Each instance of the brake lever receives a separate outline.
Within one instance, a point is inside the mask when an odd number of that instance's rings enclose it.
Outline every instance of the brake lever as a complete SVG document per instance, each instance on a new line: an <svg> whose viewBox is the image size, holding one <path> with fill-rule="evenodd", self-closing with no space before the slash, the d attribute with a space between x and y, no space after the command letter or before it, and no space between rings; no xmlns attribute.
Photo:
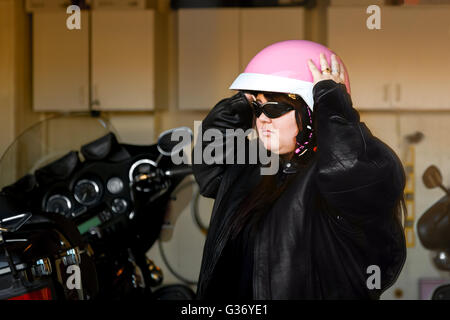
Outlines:
<svg viewBox="0 0 450 320"><path fill-rule="evenodd" d="M28 212L29 213L25 213L10 217L0 220L0 232L2 232L11 233L16 231L19 229L31 218L32 214ZM7 226L6 223L12 223L10 222L15 220L19 220L17 221L11 225Z"/></svg>

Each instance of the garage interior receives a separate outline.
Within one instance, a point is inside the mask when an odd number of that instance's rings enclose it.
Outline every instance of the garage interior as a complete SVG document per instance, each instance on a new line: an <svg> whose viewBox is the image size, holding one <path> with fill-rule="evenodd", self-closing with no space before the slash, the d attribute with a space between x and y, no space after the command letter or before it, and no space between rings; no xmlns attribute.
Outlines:
<svg viewBox="0 0 450 320"><path fill-rule="evenodd" d="M345 61L350 77L353 104L373 134L388 144L400 157L407 173L406 195L409 216L405 226L408 254L404 268L396 283L381 296L387 300L428 300L435 286L450 282L450 271L439 270L432 261L435 254L424 248L417 236L417 221L425 211L446 194L439 188L429 189L423 184L422 175L431 164L440 169L444 186L450 186L450 147L447 139L450 133L450 1L417 0L391 1L386 0L246 1L196 1L143 0L127 1L0 0L0 156L24 132L41 121L56 116L97 111L114 126L119 141L132 144L147 145L154 143L162 132L177 127L188 127L196 134L195 121L201 121L218 101L234 94L228 87L256 53L274 42L292 39L304 39L318 42L332 49ZM164 271L163 285L183 282L180 277L191 282L193 291L200 268L205 235L193 217L194 204L203 223L207 224L214 200L196 196L197 189L191 175L186 180L188 187L179 190L170 208L175 229L163 234L146 255ZM63 147L71 137L83 132L83 121L56 128L54 145ZM66 7L76 4L81 8L81 29L69 29L65 23L74 12L67 12ZM367 9L374 5L380 9L381 29L370 29L366 23L374 12Z"/></svg>

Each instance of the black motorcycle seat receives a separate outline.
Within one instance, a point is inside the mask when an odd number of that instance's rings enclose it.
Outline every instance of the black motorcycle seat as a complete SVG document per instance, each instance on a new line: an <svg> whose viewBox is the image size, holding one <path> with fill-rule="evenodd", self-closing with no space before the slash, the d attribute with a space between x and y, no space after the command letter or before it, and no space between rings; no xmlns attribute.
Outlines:
<svg viewBox="0 0 450 320"><path fill-rule="evenodd" d="M129 153L121 146L116 137L113 133L108 133L108 134L96 140L81 147L81 153L87 161L88 160L97 161L107 159L114 161L122 161L130 157Z"/></svg>
<svg viewBox="0 0 450 320"><path fill-rule="evenodd" d="M35 177L39 184L44 184L51 183L55 181L67 179L72 173L76 169L80 162L78 155L79 152L71 151L59 159L35 171Z"/></svg>

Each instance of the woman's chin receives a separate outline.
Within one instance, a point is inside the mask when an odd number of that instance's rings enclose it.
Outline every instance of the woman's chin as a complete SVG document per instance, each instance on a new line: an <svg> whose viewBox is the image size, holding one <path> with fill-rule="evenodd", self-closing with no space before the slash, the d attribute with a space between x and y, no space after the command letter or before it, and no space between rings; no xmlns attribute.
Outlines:
<svg viewBox="0 0 450 320"><path fill-rule="evenodd" d="M271 144L270 138L269 140L267 140L261 139L263 143L265 149L275 154L279 154L281 156L289 155L293 152L293 148L291 151L289 148L281 148L281 150L280 150L278 145Z"/></svg>
<svg viewBox="0 0 450 320"><path fill-rule="evenodd" d="M270 139L262 139L263 144L265 149L271 152L278 154L278 146L275 145L271 143Z"/></svg>

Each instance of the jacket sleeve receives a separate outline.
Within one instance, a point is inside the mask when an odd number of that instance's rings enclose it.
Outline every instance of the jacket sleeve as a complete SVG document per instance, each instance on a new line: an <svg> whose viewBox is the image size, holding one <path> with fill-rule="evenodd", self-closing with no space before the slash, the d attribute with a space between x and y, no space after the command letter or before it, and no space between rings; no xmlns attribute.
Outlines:
<svg viewBox="0 0 450 320"><path fill-rule="evenodd" d="M338 209L340 213L354 219L365 219L371 214L378 214L390 212L403 192L405 184L405 175L401 162L392 149L380 140L373 136L365 124L360 122L359 114L352 106L352 101L343 84L339 84L331 80L324 80L317 83L313 88L314 100L315 123L317 138L317 170L316 181L321 194L329 204Z"/></svg>
<svg viewBox="0 0 450 320"><path fill-rule="evenodd" d="M243 92L239 92L231 97L223 99L217 103L202 122L201 130L192 153L192 163L194 176L200 188L200 193L206 197L215 198L224 174L227 168L227 160L229 156L226 152L226 143L229 143L230 133L226 129L243 129L238 133L230 134L236 136L240 133L245 135L245 131L252 127L253 117L253 112ZM204 156L205 148L219 150L223 150L223 152L214 156L215 161L212 164L211 161L205 161ZM222 135L222 139L213 138L209 138L205 131L212 130ZM235 161L237 152L244 150L234 150L233 156ZM246 144L249 141L243 137Z"/></svg>

